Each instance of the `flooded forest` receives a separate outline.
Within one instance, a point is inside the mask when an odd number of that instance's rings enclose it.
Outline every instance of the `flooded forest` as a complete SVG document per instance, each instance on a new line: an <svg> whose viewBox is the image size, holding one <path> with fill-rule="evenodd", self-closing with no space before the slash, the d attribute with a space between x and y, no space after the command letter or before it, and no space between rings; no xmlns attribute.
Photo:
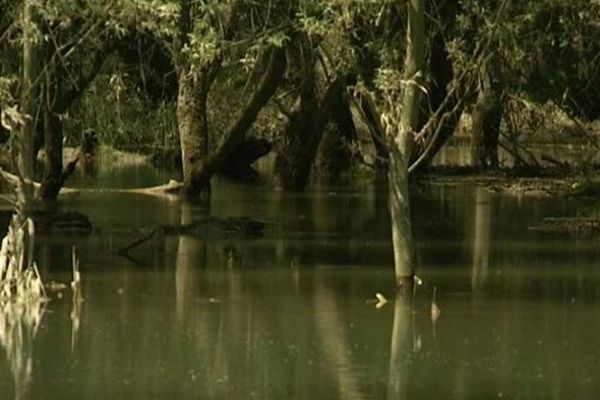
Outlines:
<svg viewBox="0 0 600 400"><path fill-rule="evenodd" d="M81 0L0 0L0 400L9 399L406 399L596 399L600 390L600 205L600 0Z"/></svg>

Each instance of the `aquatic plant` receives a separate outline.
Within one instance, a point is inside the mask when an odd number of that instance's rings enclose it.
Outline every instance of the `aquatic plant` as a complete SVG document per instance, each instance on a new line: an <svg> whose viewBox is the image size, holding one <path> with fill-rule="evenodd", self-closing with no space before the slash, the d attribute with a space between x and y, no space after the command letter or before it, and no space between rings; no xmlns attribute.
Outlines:
<svg viewBox="0 0 600 400"><path fill-rule="evenodd" d="M0 308L13 301L20 304L30 304L46 300L44 288L37 266L33 259L34 226L32 220L28 218L21 222L17 212L13 217L6 236L3 238L0 250Z"/></svg>

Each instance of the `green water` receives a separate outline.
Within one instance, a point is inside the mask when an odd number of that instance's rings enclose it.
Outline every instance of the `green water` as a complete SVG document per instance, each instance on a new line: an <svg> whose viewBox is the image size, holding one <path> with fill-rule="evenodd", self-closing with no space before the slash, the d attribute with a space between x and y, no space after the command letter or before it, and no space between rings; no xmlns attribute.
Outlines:
<svg viewBox="0 0 600 400"><path fill-rule="evenodd" d="M549 215L573 215L591 205L570 200L517 199L496 195L477 188L445 187L422 190L413 200L418 248L420 286L412 306L394 301L392 262L385 194L367 182L344 188L326 188L295 195L275 193L260 187L240 187L219 181L209 207L190 206L174 200L143 196L103 194L64 196L65 206L89 214L96 231L88 238L40 238L38 257L42 274L48 280L67 281L70 276L70 245L75 244L81 257L84 302L74 309L69 291L47 303L37 330L6 331L0 338L0 399L497 399L598 399L600 362L600 247L596 238L545 235L527 230L527 225ZM114 253L158 224L187 222L208 216L247 216L268 222L264 238L204 241L185 237L157 237L131 251L130 260ZM434 324L430 317L430 302L434 285L441 314ZM372 300L379 291L391 300L384 308L376 309Z"/></svg>

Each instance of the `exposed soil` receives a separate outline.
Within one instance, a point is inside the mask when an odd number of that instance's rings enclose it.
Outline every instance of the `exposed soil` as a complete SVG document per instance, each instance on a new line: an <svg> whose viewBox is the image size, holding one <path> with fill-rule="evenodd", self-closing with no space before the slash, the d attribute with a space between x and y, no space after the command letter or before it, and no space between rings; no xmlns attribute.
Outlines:
<svg viewBox="0 0 600 400"><path fill-rule="evenodd" d="M564 170L551 169L533 170L514 169L489 172L468 168L434 168L426 174L419 175L416 179L417 184L444 185L471 185L487 187L490 191L519 196L548 197L593 196L600 196L600 178L585 178L576 174L565 174Z"/></svg>

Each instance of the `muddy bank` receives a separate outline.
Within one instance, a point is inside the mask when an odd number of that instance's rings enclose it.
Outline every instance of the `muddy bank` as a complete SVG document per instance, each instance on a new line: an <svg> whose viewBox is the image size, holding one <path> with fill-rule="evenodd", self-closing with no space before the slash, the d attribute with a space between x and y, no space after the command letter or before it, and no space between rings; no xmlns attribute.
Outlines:
<svg viewBox="0 0 600 400"><path fill-rule="evenodd" d="M471 168L450 168L446 167L433 169L424 174L417 175L414 180L415 185L457 185L484 186L492 192L518 196L547 197L591 197L600 196L600 177L583 177L577 174L566 174L556 169L524 170L509 169L490 172L484 172Z"/></svg>

